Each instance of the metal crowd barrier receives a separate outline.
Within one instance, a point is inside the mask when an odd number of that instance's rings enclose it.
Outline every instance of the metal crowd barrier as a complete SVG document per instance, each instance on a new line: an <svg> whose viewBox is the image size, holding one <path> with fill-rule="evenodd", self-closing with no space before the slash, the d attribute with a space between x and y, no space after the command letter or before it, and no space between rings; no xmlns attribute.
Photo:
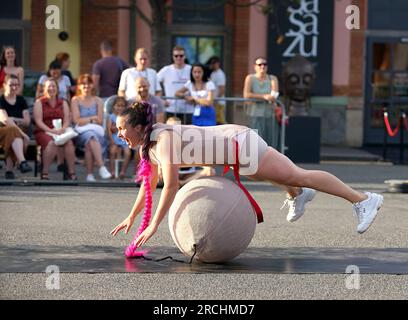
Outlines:
<svg viewBox="0 0 408 320"><path fill-rule="evenodd" d="M225 102L225 118L227 123L243 125L254 129L258 129L251 126L254 117L251 114L251 109L256 104L258 108L262 109L266 112L262 116L258 116L256 120L268 130L270 134L266 136L262 131L257 131L260 135L268 144L284 154L286 149L285 143L286 115L286 108L282 100L276 99L275 103L270 103L264 100L258 99L251 99L232 97L215 98L215 102ZM163 96L162 99L169 100L175 100L174 108L175 112L169 112L182 120L182 123L186 123L189 117L191 117L191 113L186 113L186 106L185 101L183 98ZM276 113L278 106L281 111L281 120L279 124Z"/></svg>

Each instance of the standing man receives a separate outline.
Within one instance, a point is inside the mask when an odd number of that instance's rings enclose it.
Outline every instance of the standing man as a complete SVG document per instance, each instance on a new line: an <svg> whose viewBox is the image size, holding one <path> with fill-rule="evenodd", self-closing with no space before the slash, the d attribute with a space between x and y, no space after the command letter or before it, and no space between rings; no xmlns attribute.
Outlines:
<svg viewBox="0 0 408 320"><path fill-rule="evenodd" d="M148 80L143 77L139 77L135 79L135 86L136 96L129 101L129 105L130 104L135 101L143 101L147 102L151 105L154 116L155 117L154 122L164 123L164 101L159 97L151 94L149 88L150 86Z"/></svg>
<svg viewBox="0 0 408 320"><path fill-rule="evenodd" d="M129 101L129 105L136 101L141 102L147 102L151 105L154 117L153 123L164 123L165 118L164 113L164 101L159 97L151 94L149 88L150 86L148 80L143 77L137 77L134 82L136 96ZM136 164L135 170L137 173L137 166L139 165L140 159L138 150L138 146L134 154L135 166Z"/></svg>
<svg viewBox="0 0 408 320"><path fill-rule="evenodd" d="M149 94L154 95L161 96L161 87L157 76L157 72L153 69L147 67L149 58L148 51L144 48L140 48L136 50L134 57L136 67L129 68L122 72L119 87L118 96L123 96L126 100L134 99L137 94L135 83L136 79L140 77L147 79L149 86Z"/></svg>
<svg viewBox="0 0 408 320"><path fill-rule="evenodd" d="M185 83L190 80L191 66L185 63L185 49L180 46L175 46L172 51L173 57L173 64L163 67L158 73L159 82L163 84L165 96L171 97L175 97L175 93L184 86ZM171 99L165 103L169 106L166 111L168 117L177 116L182 119L184 124L191 124L192 114L194 110L194 106L186 103L184 99L176 100Z"/></svg>
<svg viewBox="0 0 408 320"><path fill-rule="evenodd" d="M218 56L214 56L210 58L208 65L211 71L210 80L214 83L216 88L215 93L215 98L220 98L225 97L226 79L225 73L223 71L220 67L220 60ZM226 124L225 115L225 101L215 101L216 120L217 124Z"/></svg>
<svg viewBox="0 0 408 320"><path fill-rule="evenodd" d="M100 46L100 51L102 58L96 61L93 66L92 73L92 78L96 92L102 98L107 98L117 93L120 79L122 71L129 67L127 63L118 57L112 55L112 43L108 40L103 40Z"/></svg>

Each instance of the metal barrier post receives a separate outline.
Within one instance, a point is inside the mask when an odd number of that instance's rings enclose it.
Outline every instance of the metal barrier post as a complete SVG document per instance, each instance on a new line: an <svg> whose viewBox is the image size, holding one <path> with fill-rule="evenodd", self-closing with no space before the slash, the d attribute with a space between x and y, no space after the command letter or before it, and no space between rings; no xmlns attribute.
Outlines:
<svg viewBox="0 0 408 320"><path fill-rule="evenodd" d="M275 117L275 104L268 103L270 108L271 108L272 117L272 138L271 140L274 148L277 149L279 148L278 137L279 133L279 129L276 133L276 123L277 119Z"/></svg>
<svg viewBox="0 0 408 320"><path fill-rule="evenodd" d="M281 142L280 147L280 152L283 154L285 154L286 147L285 143L286 125L287 116L286 115L286 108L284 104L278 99L276 100L278 104L278 106L279 104L282 110L281 130L280 141Z"/></svg>
<svg viewBox="0 0 408 320"><path fill-rule="evenodd" d="M386 160L387 152L387 130L385 122L385 118L384 121L384 131L383 148L383 160ZM383 117L384 115L387 111L387 109L385 108L383 108Z"/></svg>
<svg viewBox="0 0 408 320"><path fill-rule="evenodd" d="M403 164L404 162L404 119L403 114L404 116L404 111L401 107L400 112L400 120L399 118L400 124L400 164Z"/></svg>

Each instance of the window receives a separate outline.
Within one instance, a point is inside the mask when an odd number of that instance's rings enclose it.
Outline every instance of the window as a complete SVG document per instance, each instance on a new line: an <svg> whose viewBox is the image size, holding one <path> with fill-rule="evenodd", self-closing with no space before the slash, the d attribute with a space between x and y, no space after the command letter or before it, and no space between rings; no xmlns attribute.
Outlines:
<svg viewBox="0 0 408 320"><path fill-rule="evenodd" d="M21 30L11 30L3 29L1 30L0 31L0 53L1 53L3 46L11 46L15 48L17 61L19 65L23 65L22 60L22 35L23 31Z"/></svg>
<svg viewBox="0 0 408 320"><path fill-rule="evenodd" d="M183 0L173 0L173 23L178 24L178 23L185 24L209 24L216 25L214 24L223 25L224 23L224 7L225 3L224 1L202 0L191 0L187 1Z"/></svg>
<svg viewBox="0 0 408 320"><path fill-rule="evenodd" d="M14 0L12 1L2 1L1 6L0 15L0 19L15 19L19 20L22 19L22 0Z"/></svg>
<svg viewBox="0 0 408 320"><path fill-rule="evenodd" d="M374 99L385 99L393 96L408 97L408 43L373 43L373 63L372 82Z"/></svg>
<svg viewBox="0 0 408 320"><path fill-rule="evenodd" d="M408 7L408 1L404 0L394 0L390 1L378 0L371 0L367 1L368 5L368 29L387 30L408 30L408 21L407 17Z"/></svg>
<svg viewBox="0 0 408 320"><path fill-rule="evenodd" d="M373 42L372 47L371 82L371 93L369 100L371 108L370 113L370 124L372 128L383 128L383 108L387 108L391 124L395 126L399 120L399 109L408 107L408 43L398 42Z"/></svg>
<svg viewBox="0 0 408 320"><path fill-rule="evenodd" d="M220 36L186 36L174 36L174 45L180 45L185 48L187 61L190 65L197 62L204 64L206 64L212 56L218 56L222 61L223 51L223 38Z"/></svg>

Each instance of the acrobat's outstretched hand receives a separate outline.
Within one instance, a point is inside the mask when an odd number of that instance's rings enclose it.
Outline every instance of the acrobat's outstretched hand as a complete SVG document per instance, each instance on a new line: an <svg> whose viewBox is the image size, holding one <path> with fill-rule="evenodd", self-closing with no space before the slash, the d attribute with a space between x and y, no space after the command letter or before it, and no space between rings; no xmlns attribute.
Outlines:
<svg viewBox="0 0 408 320"><path fill-rule="evenodd" d="M154 234L157 230L157 226L155 224L151 224L140 234L134 242L135 246L138 247L139 247L145 244Z"/></svg>
<svg viewBox="0 0 408 320"><path fill-rule="evenodd" d="M116 236L117 233L121 230L125 228L125 234L127 234L128 233L130 229L133 224L134 219L127 217L127 218L113 229L110 233L111 235Z"/></svg>

